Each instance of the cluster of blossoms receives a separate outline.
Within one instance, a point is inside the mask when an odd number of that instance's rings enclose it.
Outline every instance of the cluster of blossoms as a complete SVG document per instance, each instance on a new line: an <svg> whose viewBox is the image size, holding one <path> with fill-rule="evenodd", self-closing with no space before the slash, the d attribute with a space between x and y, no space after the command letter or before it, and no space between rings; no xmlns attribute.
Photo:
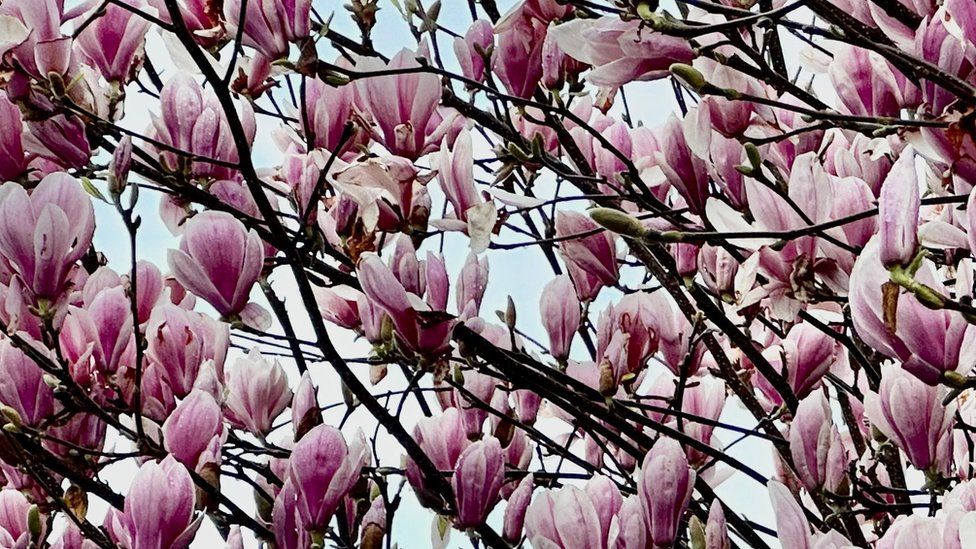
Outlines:
<svg viewBox="0 0 976 549"><path fill-rule="evenodd" d="M0 547L150 549L223 541L230 547L448 546L452 531L488 547L611 549L683 547L968 547L976 537L976 305L976 4L971 0L688 0L661 7L657 1L550 0L408 3L354 0L343 10L302 0L2 0L0 15ZM156 216L167 254L159 266L146 260L144 215ZM128 245L128 256L112 257L95 247L111 238ZM399 26L409 43L391 45L383 25Z"/></svg>

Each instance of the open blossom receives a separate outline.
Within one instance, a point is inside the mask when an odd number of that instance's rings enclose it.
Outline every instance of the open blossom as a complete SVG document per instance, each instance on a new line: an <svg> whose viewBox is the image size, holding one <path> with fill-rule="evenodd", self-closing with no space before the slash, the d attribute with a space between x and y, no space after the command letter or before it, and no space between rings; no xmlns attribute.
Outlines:
<svg viewBox="0 0 976 549"><path fill-rule="evenodd" d="M921 470L931 469L942 472L946 471L951 463L953 437L951 429L955 405L951 403L946 407L942 403L947 391L942 387L928 386L907 372L897 368L891 368L885 371L878 393L869 393L865 398L865 412L871 423L901 448L912 465Z"/></svg>
<svg viewBox="0 0 976 549"><path fill-rule="evenodd" d="M244 427L255 435L264 436L271 431L273 420L291 403L292 397L284 371L278 362L270 362L255 348L250 351L247 357L237 359L226 372L226 380L227 396L226 400L227 414L232 423Z"/></svg>
<svg viewBox="0 0 976 549"><path fill-rule="evenodd" d="M210 89L204 90L198 82L185 73L178 73L164 85L160 95L160 115L153 114L150 135L164 145L196 155L202 159L192 162L191 174L196 177L211 177L217 179L233 179L237 171L225 164L214 163L207 160L234 163L239 160L237 148L233 139L228 121L214 92ZM253 140L256 130L254 115L249 103L242 103L240 118L249 141ZM186 161L167 149L160 149L160 158L164 166L171 170L180 170Z"/></svg>
<svg viewBox="0 0 976 549"><path fill-rule="evenodd" d="M640 29L640 21L623 21L617 17L607 16L595 19L578 19L554 27L552 31L560 48L570 56L593 67L586 77L588 81L597 86L617 87L636 79L652 79L665 77L672 63L689 63L694 55L686 40Z"/></svg>
<svg viewBox="0 0 976 549"><path fill-rule="evenodd" d="M233 33L237 31L242 7L246 10L244 18L244 44L253 47L266 57L273 60L286 55L290 43L309 36L311 29L310 9L312 4L311 0L287 0L283 2L267 0L229 0L223 3L224 14L228 32Z"/></svg>
<svg viewBox="0 0 976 549"><path fill-rule="evenodd" d="M70 57L72 40L60 32L60 23L64 14L63 3L52 0L43 0L34 2L27 0L4 2L0 15L15 18L19 24L13 34L10 54L16 61L18 66L29 75L45 79L52 72L62 75L66 72Z"/></svg>
<svg viewBox="0 0 976 549"><path fill-rule="evenodd" d="M444 192L451 204L458 220L467 221L468 213L470 209L485 202L476 188L472 160L473 156L471 136L469 132L461 132L452 148L443 146L437 155L438 179Z"/></svg>
<svg viewBox="0 0 976 549"><path fill-rule="evenodd" d="M960 313L943 309L937 311L927 307L907 291L894 288L897 305L892 316L890 308L886 314L883 285L887 279L887 273L881 262L880 249L880 237L875 236L865 247L854 266L850 279L850 299L853 324L858 334L870 345L886 355L902 361L902 367L929 385L936 385L947 371L966 375L976 363L976 354L970 341L976 332ZM931 262L923 262L915 277L920 282L934 288L937 275Z"/></svg>
<svg viewBox="0 0 976 549"><path fill-rule="evenodd" d="M0 186L0 253L10 264L16 274L37 299L57 300L67 288L71 271L75 264L88 250L95 228L94 212L90 200L76 180L64 172L46 176L30 194L21 185L9 184Z"/></svg>
<svg viewBox="0 0 976 549"><path fill-rule="evenodd" d="M0 341L0 362L3 366L4 375L0 376L0 404L14 410L27 425L35 426L56 411L56 403L52 389L44 381L44 371L29 357L21 350L14 347L10 340L5 338Z"/></svg>
<svg viewBox="0 0 976 549"><path fill-rule="evenodd" d="M198 313L186 310L172 304L164 304L155 308L148 322L146 333L148 344L146 354L161 378L176 396L182 397L189 393L204 363L209 360L214 362L219 373L223 371L223 365L229 343L229 334L226 326Z"/></svg>
<svg viewBox="0 0 976 549"><path fill-rule="evenodd" d="M220 0L177 0L175 3L184 22L197 42L204 46L209 47L219 42L224 36L225 30L221 19ZM155 8L161 19L168 24L172 22L166 0L148 0L149 5Z"/></svg>
<svg viewBox="0 0 976 549"><path fill-rule="evenodd" d="M104 13L82 31L76 40L77 45L107 81L122 83L128 81L136 69L143 51L145 38L150 26L147 20L118 5L110 4L104 7ZM141 0L135 0L129 3L134 8L147 8Z"/></svg>
<svg viewBox="0 0 976 549"><path fill-rule="evenodd" d="M23 127L22 116L17 106L12 102L5 91L0 90L0 126L7 128L0 135L0 180L7 181L13 180L23 173L27 166L22 135Z"/></svg>
<svg viewBox="0 0 976 549"><path fill-rule="evenodd" d="M399 340L410 350L417 353L435 355L444 351L449 346L449 340L454 321L449 317L433 310L415 294L409 294L403 285L377 255L371 253L362 255L358 268L364 293L391 317Z"/></svg>
<svg viewBox="0 0 976 549"><path fill-rule="evenodd" d="M435 149L451 129L453 115L443 116L437 110L441 94L439 79L432 73L413 72L381 76L358 80L356 84L357 104L370 115L377 126L376 139L392 153L412 160ZM374 71L408 69L420 67L420 63L416 61L414 52L403 48L386 66L373 58L364 59L357 66L357 71Z"/></svg>
<svg viewBox="0 0 976 549"><path fill-rule="evenodd" d="M865 116L896 116L901 108L912 104L914 99L918 94L918 88L879 54L860 47L846 46L838 49L829 68L829 75L845 110L851 114Z"/></svg>

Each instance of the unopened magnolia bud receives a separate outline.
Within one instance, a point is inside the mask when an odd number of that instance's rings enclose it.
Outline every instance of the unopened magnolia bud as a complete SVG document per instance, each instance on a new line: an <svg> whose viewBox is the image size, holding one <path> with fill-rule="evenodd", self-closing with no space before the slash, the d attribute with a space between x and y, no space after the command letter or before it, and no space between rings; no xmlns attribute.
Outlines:
<svg viewBox="0 0 976 549"><path fill-rule="evenodd" d="M759 170L761 166L762 160L761 162L760 152L758 148L755 144L751 143L746 143L744 146L747 156L749 163L754 170Z"/></svg>
<svg viewBox="0 0 976 549"><path fill-rule="evenodd" d="M328 71L324 76L323 79L326 83L332 86L337 87L343 86L347 84L351 81L350 78L340 73L332 71Z"/></svg>
<svg viewBox="0 0 976 549"><path fill-rule="evenodd" d="M690 65L681 63L674 63L669 68L670 73L678 78L690 88L694 90L701 90L708 84L702 73Z"/></svg>
<svg viewBox="0 0 976 549"><path fill-rule="evenodd" d="M44 374L43 378L44 384L53 389L60 387L60 382L57 378L52 375L48 374Z"/></svg>
<svg viewBox="0 0 976 549"><path fill-rule="evenodd" d="M608 361L605 360L601 362L599 369L599 390L602 396L612 396L616 391L616 382L612 366Z"/></svg>
<svg viewBox="0 0 976 549"><path fill-rule="evenodd" d="M639 17L644 20L650 20L654 14L653 9L649 3L643 2L638 4L635 11L638 16Z"/></svg>
<svg viewBox="0 0 976 549"><path fill-rule="evenodd" d="M132 144L130 136L126 135L119 142L116 148L109 168L108 179L108 188L111 195L116 197L121 195L125 188L128 182L128 177L131 165Z"/></svg>
<svg viewBox="0 0 976 549"><path fill-rule="evenodd" d="M42 525L38 506L35 504L30 507L28 514L28 526L32 539L36 540L39 539L42 533Z"/></svg>
<svg viewBox="0 0 976 549"><path fill-rule="evenodd" d="M0 408L0 412L10 423L16 427L22 426L22 418L18 411L11 407L3 404Z"/></svg>
<svg viewBox="0 0 976 549"><path fill-rule="evenodd" d="M515 306L514 301L511 296L508 296L507 301L507 306L505 316L505 321L508 328L514 330L516 323L517 319L517 315Z"/></svg>
<svg viewBox="0 0 976 549"><path fill-rule="evenodd" d="M344 382L341 387L343 399L345 404L350 408L355 408L358 404L358 400L356 397Z"/></svg>
<svg viewBox="0 0 976 549"><path fill-rule="evenodd" d="M942 375L944 384L954 388L965 388L967 381L967 377L955 371L945 371Z"/></svg>
<svg viewBox="0 0 976 549"><path fill-rule="evenodd" d="M508 147L508 152L519 161L524 163L532 161L528 153L514 143L510 143Z"/></svg>
<svg viewBox="0 0 976 549"><path fill-rule="evenodd" d="M641 223L638 219L622 211L609 208L594 208L588 212L592 220L601 226L611 231L621 235L633 238L641 238L647 235L648 231Z"/></svg>

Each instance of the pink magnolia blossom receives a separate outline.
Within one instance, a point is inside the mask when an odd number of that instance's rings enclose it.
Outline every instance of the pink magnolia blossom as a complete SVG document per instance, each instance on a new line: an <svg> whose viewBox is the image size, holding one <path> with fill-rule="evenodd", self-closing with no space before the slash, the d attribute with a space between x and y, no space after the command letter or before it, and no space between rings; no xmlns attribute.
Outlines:
<svg viewBox="0 0 976 549"><path fill-rule="evenodd" d="M452 480L458 507L457 522L458 527L475 527L483 523L487 516L499 499L499 493L504 477L504 463L501 445L496 438L488 438L468 446L459 456Z"/></svg>
<svg viewBox="0 0 976 549"><path fill-rule="evenodd" d="M489 265L487 257L478 258L477 254L469 253L462 269L456 281L456 305L462 319L468 318L477 315L480 309L489 279Z"/></svg>
<svg viewBox="0 0 976 549"><path fill-rule="evenodd" d="M477 81L482 81L485 76L485 57L491 55L491 49L494 44L494 37L491 23L483 19L478 19L469 27L464 36L455 38L453 48L456 56L461 67L462 73L466 78ZM488 69L494 67L494 57L491 56Z"/></svg>
<svg viewBox="0 0 976 549"><path fill-rule="evenodd" d="M412 160L436 149L451 128L453 114L444 116L436 111L441 98L439 79L432 73L413 72L358 79L356 84L357 104L369 114L377 126L376 139L392 153ZM376 71L409 69L422 66L416 61L414 52L404 48L386 65L372 58L363 59L357 66L357 71Z"/></svg>
<svg viewBox="0 0 976 549"><path fill-rule="evenodd" d="M440 415L430 418L421 418L417 423L412 433L414 438L434 464L440 470L453 470L462 452L470 445L461 415L457 408L452 407L444 410ZM411 484L423 499L424 478L420 468L411 460L407 460L406 475Z"/></svg>
<svg viewBox="0 0 976 549"><path fill-rule="evenodd" d="M58 114L47 118L28 121L29 134L27 140L30 149L40 156L64 168L81 168L87 164L92 154L92 150L85 131L85 125L79 117Z"/></svg>
<svg viewBox="0 0 976 549"><path fill-rule="evenodd" d="M190 291L205 299L222 315L227 317L240 314L246 317L260 317L263 313L254 311L260 306L248 303L251 288L261 274L264 260L264 252L261 241L256 232L247 230L242 223L228 213L208 211L197 215L186 223L179 249L169 251L168 260L177 280Z"/></svg>
<svg viewBox="0 0 976 549"><path fill-rule="evenodd" d="M14 41L17 45L10 52L20 68L32 76L45 80L50 72L64 74L71 50L71 39L62 35L60 29L61 19L63 15L63 2L56 0L19 0L4 3L0 14L16 18L27 32Z"/></svg>
<svg viewBox="0 0 976 549"><path fill-rule="evenodd" d="M789 440L795 468L800 479L809 490L815 490L822 487L830 492L837 489L845 474L848 463L847 453L838 430L831 419L829 403L824 393L819 390L811 394L800 403L790 429Z"/></svg>
<svg viewBox="0 0 976 549"><path fill-rule="evenodd" d="M321 425L311 430L294 446L289 463L289 478L293 484L297 499L297 514L304 528L314 532L325 530L346 494L359 479L360 470L370 461L365 439L360 432L349 446L340 432L331 426Z"/></svg>
<svg viewBox="0 0 976 549"><path fill-rule="evenodd" d="M65 356L79 367L90 359L93 369L113 375L134 350L129 346L133 344L133 324L131 314L131 302L121 285L103 289L97 293L86 307L69 307L69 313L65 318L60 337L61 346Z"/></svg>
<svg viewBox="0 0 976 549"><path fill-rule="evenodd" d="M543 290L540 302L540 313L550 341L550 350L554 358L561 361L568 358L573 339L580 323L580 304L573 288L571 279L565 275L560 275L548 283Z"/></svg>
<svg viewBox="0 0 976 549"><path fill-rule="evenodd" d="M661 437L655 444L645 457L641 469L638 490L644 512L644 518L649 537L656 546L670 546L678 534L678 528L683 514L689 503L697 474L688 465L687 459L679 444L673 440Z"/></svg>
<svg viewBox="0 0 976 549"><path fill-rule="evenodd" d="M569 485L557 491L545 490L537 492L525 513L525 532L530 543L535 546L577 547L583 549L601 549L607 546L601 525L600 516L593 500L587 492L575 486Z"/></svg>
<svg viewBox="0 0 976 549"><path fill-rule="evenodd" d="M916 173L914 150L907 148L899 157L891 169L881 188L879 202L881 261L886 267L903 266L911 262L919 246L917 233L918 215L920 204L919 185Z"/></svg>
<svg viewBox="0 0 976 549"><path fill-rule="evenodd" d="M497 39L496 68L498 76L510 94L527 99L532 96L543 75L542 52L547 30L546 24L534 18L524 17L515 20L509 27L498 33Z"/></svg>
<svg viewBox="0 0 976 549"><path fill-rule="evenodd" d="M207 160L235 163L239 160L236 146L231 135L229 124L217 98L212 89L205 90L191 77L183 73L179 73L165 84L160 95L160 115L151 115L152 125L149 135L164 145L196 155L202 159L192 163L190 173L196 177L211 177L217 179L232 179L237 171L225 164L216 164ZM253 140L256 130L254 114L248 103L242 103L240 117L249 141ZM169 170L180 171L187 161L168 149L160 149L160 160Z"/></svg>
<svg viewBox="0 0 976 549"><path fill-rule="evenodd" d="M708 518L705 530L705 541L707 549L729 549L730 543L723 506L720 500L715 499L710 507Z"/></svg>
<svg viewBox="0 0 976 549"><path fill-rule="evenodd" d="M98 70L107 81L122 83L129 81L141 62L145 38L150 26L148 21L120 6L110 4L104 7L105 12L83 30L76 40L77 46ZM135 0L129 4L135 8L145 9L147 6L140 0Z"/></svg>
<svg viewBox="0 0 976 549"><path fill-rule="evenodd" d="M254 347L246 357L238 358L225 374L227 393L225 405L227 409L227 417L234 425L243 427L255 435L266 436L271 430L273 421L291 403L292 397L284 371L277 361L271 362L264 358L258 349Z"/></svg>
<svg viewBox="0 0 976 549"><path fill-rule="evenodd" d="M960 313L947 310L933 310L925 306L912 294L902 291L897 294L897 307L894 315L885 316L882 284L888 279L881 261L879 237L875 237L865 246L852 271L850 281L850 301L854 327L865 342L890 357L901 360L904 368L928 384L937 384L945 372L968 373L976 362L976 358L969 343L975 331ZM932 263L924 262L915 277L918 281L933 288L936 276ZM906 325L916 328L905 330Z"/></svg>
<svg viewBox="0 0 976 549"><path fill-rule="evenodd" d="M145 463L133 477L125 503L123 512L118 518L122 524L120 531L125 537L126 546L136 549L147 549L158 547L187 548L192 541L200 524L201 516L194 520L194 487L192 479L184 466L176 461L171 455L162 461Z"/></svg>
<svg viewBox="0 0 976 549"><path fill-rule="evenodd" d="M31 535L29 528L29 516L31 504L23 494L16 490L5 487L0 493L0 542L9 547L29 547Z"/></svg>
<svg viewBox="0 0 976 549"><path fill-rule="evenodd" d="M776 529L778 537L785 546L804 549L812 546L809 524L801 508L786 486L776 481L770 481L767 486L775 515Z"/></svg>
<svg viewBox="0 0 976 549"><path fill-rule="evenodd" d="M88 250L95 227L94 213L89 199L75 179L64 173L46 176L30 195L19 185L0 185L0 253L9 263L16 274L37 299L58 300L68 288L70 273L75 264Z"/></svg>
<svg viewBox="0 0 976 549"><path fill-rule="evenodd" d="M266 57L273 60L287 55L289 43L308 37L311 31L310 9L312 4L311 0L288 0L284 1L256 0L230 0L223 3L223 12L229 34L237 32L243 3L246 11L244 18L244 44L253 47Z"/></svg>
<svg viewBox="0 0 976 549"><path fill-rule="evenodd" d="M868 393L865 397L865 412L871 423L902 449L911 465L921 470L931 469L945 473L951 465L953 439L951 430L955 404L951 403L946 407L942 403L947 391L942 387L927 385L902 369L889 367L884 373L878 393Z"/></svg>
<svg viewBox="0 0 976 549"><path fill-rule="evenodd" d="M37 426L46 418L54 413L58 407L52 390L44 381L44 372L27 354L13 346L9 339L2 339L0 343L0 361L4 366L5 375L0 376L0 404L9 407L20 416L21 421L31 426Z"/></svg>
<svg viewBox="0 0 976 549"><path fill-rule="evenodd" d="M834 55L829 71L831 81L838 93L842 104L848 113L863 116L897 116L900 108L910 105L918 91L911 82L880 55L862 48L845 46L839 49Z"/></svg>
<svg viewBox="0 0 976 549"><path fill-rule="evenodd" d="M479 193L475 184L472 162L472 142L470 132L461 132L454 144L453 149L443 145L436 157L438 177L442 189L453 208L456 216L459 220L466 221L470 209L485 202Z"/></svg>
<svg viewBox="0 0 976 549"><path fill-rule="evenodd" d="M438 312L429 310L429 306L420 300L416 294L409 294L402 284L376 254L364 254L360 260L358 270L364 293L391 317L399 340L410 350L417 353L435 355L443 352L449 347L449 340L454 321L449 317L445 318Z"/></svg>
<svg viewBox="0 0 976 549"><path fill-rule="evenodd" d="M8 94L4 91L0 91L0 125L6 129L0 135L0 180L7 181L15 179L23 173L27 166L23 142L23 121L20 111L16 105L10 101Z"/></svg>
<svg viewBox="0 0 976 549"><path fill-rule="evenodd" d="M227 326L200 314L169 304L164 304L155 308L147 324L146 333L148 344L146 355L158 370L158 374L172 390L175 395L181 397L189 393L205 361L211 360L215 363L218 372L223 372L223 365L229 343Z"/></svg>
<svg viewBox="0 0 976 549"><path fill-rule="evenodd" d="M220 449L224 441L223 415L218 404L209 393L199 390L193 390L178 406L162 426L165 445L171 455L191 470L199 470L207 463L220 465Z"/></svg>
<svg viewBox="0 0 976 549"><path fill-rule="evenodd" d="M355 329L360 327L362 322L358 308L357 301L362 293L347 287L341 288L315 288L316 299L320 312L325 319L339 326L349 329Z"/></svg>
<svg viewBox="0 0 976 549"><path fill-rule="evenodd" d="M585 215L577 212L563 210L557 215L555 225L557 237L563 239L559 245L560 251L567 264L569 275L573 278L580 300L587 301L593 299L601 286L611 286L616 284L619 274L616 258L614 237ZM596 291L583 292L582 288L588 287L584 280L592 276L595 280Z"/></svg>
<svg viewBox="0 0 976 549"><path fill-rule="evenodd" d="M578 19L556 26L552 31L560 48L570 56L593 67L585 78L594 85L616 88L631 81L639 79L645 80L665 77L672 63L689 63L694 55L686 40L639 29L639 21L622 21L618 18L609 16L595 19Z"/></svg>
<svg viewBox="0 0 976 549"><path fill-rule="evenodd" d="M343 144L342 135L345 127L353 118L355 107L354 103L355 91L352 85L332 87L317 79L309 79L306 85L305 106L299 113L303 121L303 128L307 127L314 136L313 145L317 147L344 154L354 149L357 144L364 144L368 139L367 132L356 128L355 134Z"/></svg>
<svg viewBox="0 0 976 549"><path fill-rule="evenodd" d="M525 517L528 506L531 502L534 485L534 476L530 473L520 481L517 487L508 498L508 501L505 507L503 530L502 534L505 540L511 543L515 543L522 537Z"/></svg>
<svg viewBox="0 0 976 549"><path fill-rule="evenodd" d="M317 391L315 387L312 383L308 372L305 372L295 390L291 405L292 423L297 439L305 433L303 431L321 422L321 414L318 403L317 396Z"/></svg>
<svg viewBox="0 0 976 549"><path fill-rule="evenodd" d="M309 533L299 521L297 509L297 498L294 484L290 478L285 478L283 486L275 499L272 512L272 528L277 546L286 549L297 549L310 546L311 542Z"/></svg>
<svg viewBox="0 0 976 549"><path fill-rule="evenodd" d="M840 351L840 344L818 328L806 323L800 323L790 329L786 338L782 340L779 347L772 347L763 351L763 355L767 358L777 372L785 372L786 380L795 395L802 399L818 386L821 380L835 362ZM760 388L775 401L779 401L782 395L776 395L769 382L763 378L760 382Z"/></svg>
<svg viewBox="0 0 976 549"><path fill-rule="evenodd" d="M220 8L221 2L217 0L177 0L175 3L186 26L191 32L195 40L204 46L209 47L219 42L225 36L225 30L221 18ZM173 22L165 0L148 0L150 6L155 7L162 20L168 23Z"/></svg>

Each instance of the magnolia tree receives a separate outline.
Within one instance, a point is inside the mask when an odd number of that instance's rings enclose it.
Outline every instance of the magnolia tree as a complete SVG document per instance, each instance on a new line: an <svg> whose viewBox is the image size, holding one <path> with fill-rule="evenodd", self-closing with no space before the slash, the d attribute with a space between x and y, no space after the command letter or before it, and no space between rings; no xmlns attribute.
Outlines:
<svg viewBox="0 0 976 549"><path fill-rule="evenodd" d="M976 4L971 0L646 0L400 1L233 0L0 0L0 460L0 546L165 548L212 544L277 548L465 545L538 548L967 547L976 539L974 262L976 241Z"/></svg>

